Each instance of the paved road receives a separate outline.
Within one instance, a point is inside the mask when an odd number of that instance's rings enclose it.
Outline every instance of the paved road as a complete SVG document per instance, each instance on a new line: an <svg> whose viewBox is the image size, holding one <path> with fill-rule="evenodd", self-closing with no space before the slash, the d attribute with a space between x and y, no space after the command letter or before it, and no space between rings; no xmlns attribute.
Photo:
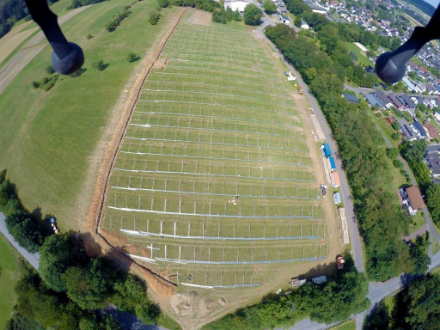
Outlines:
<svg viewBox="0 0 440 330"><path fill-rule="evenodd" d="M13 247L19 252L21 256L29 262L34 268L38 270L40 254L39 253L35 253L33 254L28 252L24 249L18 245L18 244L9 233L6 228L5 219L4 215L0 212L0 231L6 238Z"/></svg>

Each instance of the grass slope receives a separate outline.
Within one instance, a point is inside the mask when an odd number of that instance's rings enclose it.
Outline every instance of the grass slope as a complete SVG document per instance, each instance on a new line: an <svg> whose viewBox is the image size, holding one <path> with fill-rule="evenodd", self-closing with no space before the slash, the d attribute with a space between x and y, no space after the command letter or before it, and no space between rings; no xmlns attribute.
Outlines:
<svg viewBox="0 0 440 330"><path fill-rule="evenodd" d="M345 42L345 44L349 51L353 51L352 50L357 54L357 61L362 64L366 66L374 64L368 58L360 49L360 48L355 45L354 43L350 42Z"/></svg>
<svg viewBox="0 0 440 330"><path fill-rule="evenodd" d="M14 249L9 245L4 237L0 233L0 329L3 329L12 312L15 303L16 297L14 290L15 283L19 280L20 275L18 265L18 256Z"/></svg>
<svg viewBox="0 0 440 330"><path fill-rule="evenodd" d="M63 25L63 29L68 39L81 45L84 49L86 60L84 67L86 71L79 77L62 77L53 89L48 92L32 89L31 82L47 76L45 69L50 63L51 48L47 47L22 71L0 97L0 168L8 168L10 178L17 186L24 203L31 211L40 206L43 214L54 213L60 218L62 229L76 227L70 210L74 208L80 189L86 178L89 158L101 135L101 131L107 123L109 112L115 104L135 65L127 62L127 53L134 52L143 56L165 24L168 11L164 13L165 17L155 26L151 26L146 19L151 11L157 7L157 1L145 1L136 3L131 9L132 13L112 34L104 29L105 24L124 6L130 4L133 0L103 2L87 9ZM110 66L103 71L97 71L91 67L91 63L101 59ZM90 33L95 37L89 40L85 36Z"/></svg>

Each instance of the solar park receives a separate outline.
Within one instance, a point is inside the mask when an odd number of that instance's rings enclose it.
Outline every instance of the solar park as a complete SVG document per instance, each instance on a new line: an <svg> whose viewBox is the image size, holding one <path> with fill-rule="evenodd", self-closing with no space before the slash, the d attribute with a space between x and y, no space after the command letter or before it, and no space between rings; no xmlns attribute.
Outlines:
<svg viewBox="0 0 440 330"><path fill-rule="evenodd" d="M282 269L294 270L296 266L326 259L329 255L329 240L327 234L326 217L306 140L306 135L291 94L293 89L279 70L274 69L274 59L264 50L259 41L241 26L232 24L207 26L192 24L186 13L161 53L161 66L155 66L149 74L123 140L113 171L101 228L109 235L124 236L128 241L126 251L133 258L155 271L174 275L169 278L181 287L195 287L221 290L261 286Z"/></svg>

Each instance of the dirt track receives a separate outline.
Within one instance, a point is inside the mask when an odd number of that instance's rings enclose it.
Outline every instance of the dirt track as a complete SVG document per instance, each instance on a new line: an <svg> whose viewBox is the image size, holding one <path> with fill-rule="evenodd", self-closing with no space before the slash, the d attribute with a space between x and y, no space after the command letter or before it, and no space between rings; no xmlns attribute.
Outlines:
<svg viewBox="0 0 440 330"><path fill-rule="evenodd" d="M39 54L44 47L48 44L45 40L44 32L40 32L28 42L8 61L4 67L0 69L0 96L3 92L17 75L28 65L33 58ZM75 9L58 19L60 25L91 6L85 6ZM26 38L36 30L31 29L21 33L27 33L31 31L23 40ZM3 50L0 54L0 62L2 61L1 56L3 56ZM6 58L13 49L5 56ZM5 42L5 46L9 45ZM4 53L7 53L5 49Z"/></svg>

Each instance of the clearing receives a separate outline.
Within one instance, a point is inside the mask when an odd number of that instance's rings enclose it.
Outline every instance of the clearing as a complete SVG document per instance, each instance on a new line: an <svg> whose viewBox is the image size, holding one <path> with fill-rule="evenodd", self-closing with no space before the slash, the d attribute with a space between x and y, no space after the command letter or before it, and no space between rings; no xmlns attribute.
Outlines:
<svg viewBox="0 0 440 330"><path fill-rule="evenodd" d="M149 72L123 138L111 175L100 231L109 242L130 254L136 261L177 285L177 293L169 299L161 298L161 307L186 329L194 329L242 306L257 301L265 294L287 287L290 277L300 275L325 262L330 263L341 249L334 209L329 198L321 198L318 188L323 179L318 152L312 136L305 97L292 94L280 64L273 56L266 43L253 38L250 28L238 23L209 24L199 11L188 10L167 42L165 47Z"/></svg>

